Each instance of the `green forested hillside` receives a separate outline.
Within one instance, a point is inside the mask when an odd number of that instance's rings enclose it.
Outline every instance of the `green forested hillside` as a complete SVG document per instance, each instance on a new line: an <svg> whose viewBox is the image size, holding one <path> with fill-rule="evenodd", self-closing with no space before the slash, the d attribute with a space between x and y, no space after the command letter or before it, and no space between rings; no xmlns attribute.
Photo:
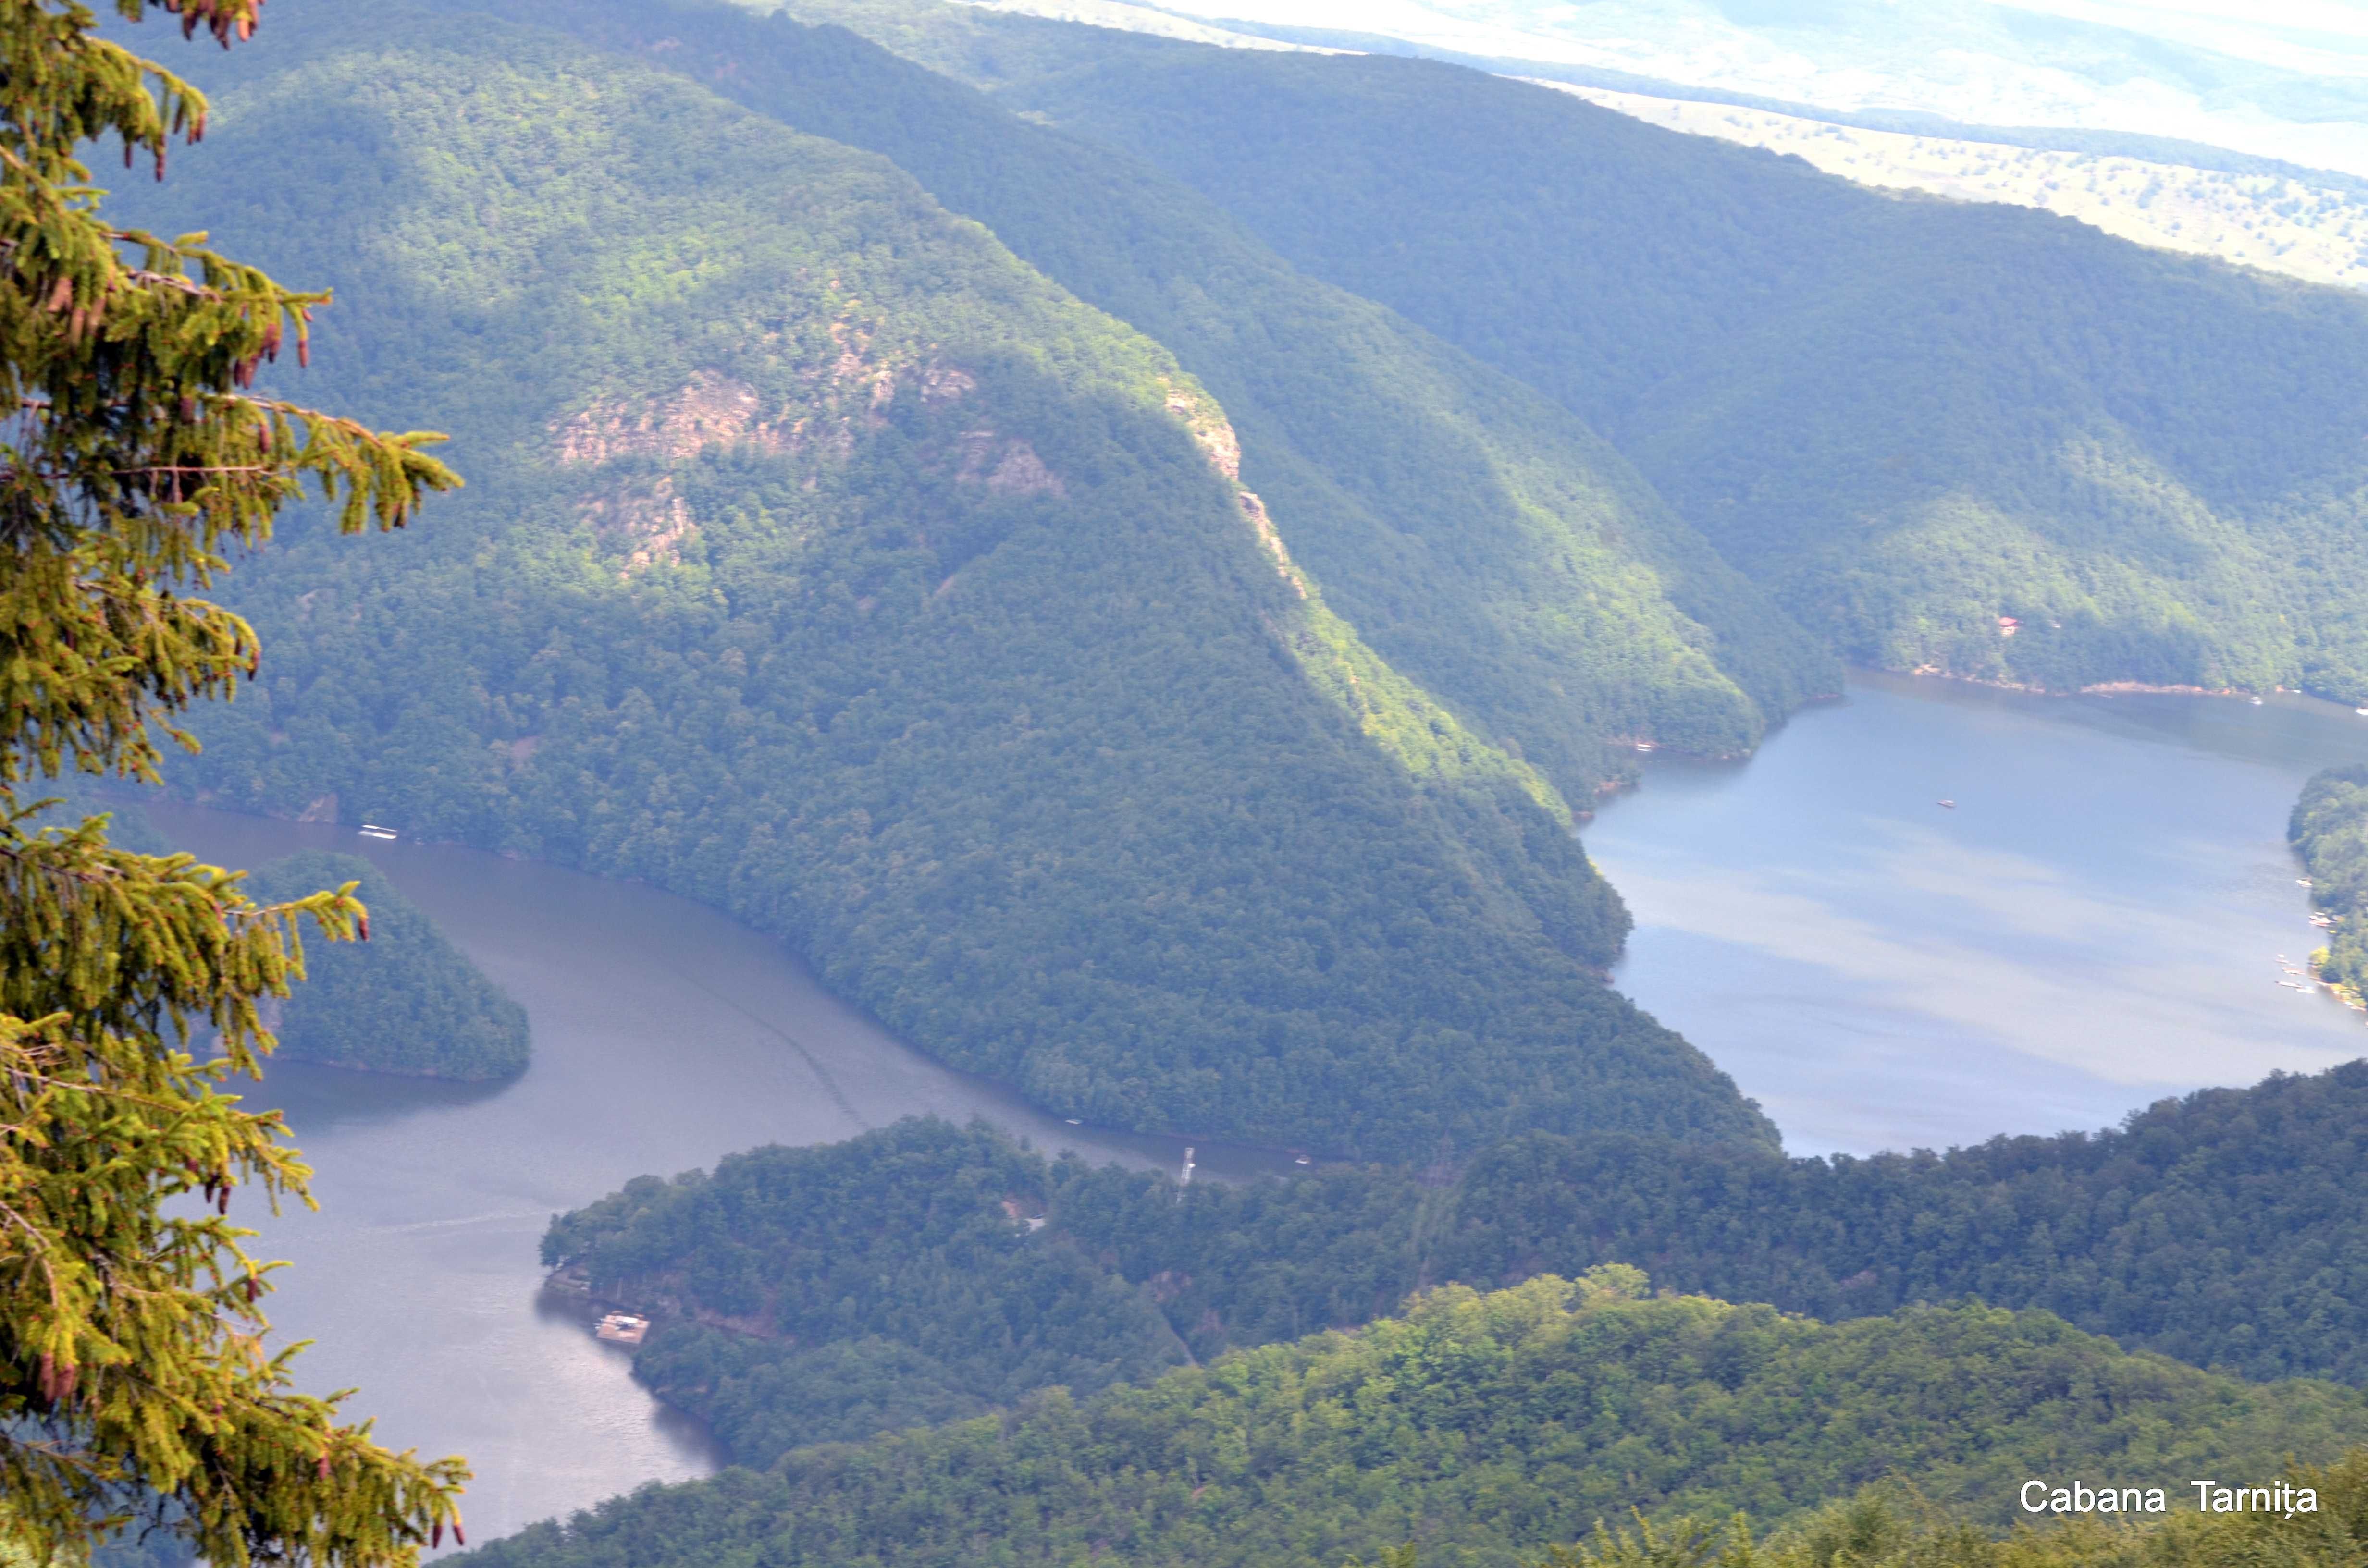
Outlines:
<svg viewBox="0 0 2368 1568"><path fill-rule="evenodd" d="M1110 1248L1131 1279L1166 1269L1194 1277L1193 1291L1169 1309L1226 1324L1233 1343L1283 1336L1320 1322L1351 1322L1423 1281L1458 1278L1479 1286L1616 1261L1645 1267L1665 1285L1837 1319L1965 1298L2055 1312L2088 1332L2260 1380L2308 1374L2368 1384L2368 1062L2311 1077L2274 1077L2248 1090L2210 1090L2159 1104L2101 1133L2000 1139L1948 1153L1799 1159L1686 1153L1631 1138L1522 1138L1484 1151L1450 1191L1388 1171L1333 1173L1296 1187L1199 1191L1171 1221L1144 1178L1101 1172L1055 1203L1056 1221L1089 1247ZM1194 1346L1205 1355L1228 1336L1210 1333Z"/></svg>
<svg viewBox="0 0 2368 1568"><path fill-rule="evenodd" d="M368 942L331 943L315 938L305 945L306 979L281 1006L273 1026L280 1058L474 1082L513 1076L528 1066L530 1039L525 1011L450 943L426 915L368 861L357 856L308 851L269 862L251 872L247 886L258 899L277 902L353 882L371 915Z"/></svg>
<svg viewBox="0 0 2368 1568"><path fill-rule="evenodd" d="M2272 1478L2286 1457L2324 1460L2368 1433L2368 1395L2319 1385L2248 1386L2150 1356L2125 1355L2046 1314L1926 1308L1835 1326L1692 1297L1634 1300L1644 1277L1614 1267L1578 1284L1549 1278L1490 1296L1449 1287L1365 1329L1261 1348L1079 1401L1055 1391L1002 1415L848 1445L796 1449L771 1470L640 1492L559 1525L536 1526L478 1554L499 1568L655 1568L723 1561L898 1564L1068 1562L1103 1552L1133 1563L1305 1564L1417 1540L1426 1563L1513 1564L1633 1508L1784 1518L1891 1474L1914 1475L1930 1494L2002 1525L2032 1467L2168 1486L2222 1471Z"/></svg>
<svg viewBox="0 0 2368 1568"><path fill-rule="evenodd" d="M672 77L531 30L376 10L302 12L222 78L212 134L142 210L168 232L194 212L279 275L346 290L322 319L313 392L382 423L446 428L472 486L425 528L361 552L300 524L238 580L278 673L204 726L207 753L180 778L214 801L284 812L308 805L660 883L724 906L806 951L833 986L928 1051L1093 1120L1406 1155L1527 1127L1626 1126L1750 1142L1769 1130L1721 1074L1600 983L1626 917L1572 839L1558 793L1376 657L1222 472L1224 413L1163 350L1048 283L878 158L788 131Z"/></svg>
<svg viewBox="0 0 2368 1568"><path fill-rule="evenodd" d="M1005 98L1156 163L1214 199L1300 267L1381 302L1554 396L1603 431L1718 549L1851 660L2064 687L2121 680L2212 687L2305 686L2353 700L2368 699L2368 580L2350 568L2368 527L2368 300L2112 241L2078 223L2026 210L1880 196L1765 153L1660 131L1548 89L1422 61L1232 51L1109 36L1099 63L1010 75Z"/></svg>
<svg viewBox="0 0 2368 1568"><path fill-rule="evenodd" d="M2353 1005L2368 1005L2368 766L2324 769L2308 782L2293 813L2288 835L2311 875L2313 904L2334 921L2326 948L2314 957L2317 976L2341 991Z"/></svg>
<svg viewBox="0 0 2368 1568"><path fill-rule="evenodd" d="M710 1418L743 1462L765 1463L799 1437L877 1429L903 1417L885 1388L908 1367L959 1361L972 1398L987 1401L1061 1380L1085 1389L1159 1363L1178 1341L1200 1359L1387 1315L1414 1290L1450 1280L1485 1287L1615 1264L1645 1267L1663 1285L1842 1321L1965 1298L2055 1312L2082 1330L2259 1381L2308 1375L2368 1382L2368 1062L2161 1103L2107 1133L1999 1140L1949 1153L1795 1159L1746 1151L1691 1150L1636 1135L1526 1135L1483 1151L1457 1178L1396 1166L1340 1167L1283 1181L1177 1187L1164 1176L1041 1159L988 1132L913 1123L828 1150L761 1152L669 1183L649 1178L553 1224L545 1260L583 1270L601 1291L666 1322L637 1368L662 1397ZM844 1275L879 1283L847 1296L863 1310L827 1331L789 1329L788 1301L840 1299L814 1281ZM1047 1225L1020 1235L999 1205L1008 1196ZM969 1225L993 1244L950 1252L947 1225ZM954 1299L985 1336L932 1321ZM1048 1311L1041 1277L1073 1281ZM1092 1369L1058 1372L1055 1355Z"/></svg>
<svg viewBox="0 0 2368 1568"><path fill-rule="evenodd" d="M1238 437L1240 483L1264 501L1287 544L1382 655L1542 767L1574 798L1626 771L1632 739L1706 754L1739 754L1806 698L1839 689L1834 662L1681 521L1601 439L1554 403L1377 306L1296 272L1198 192L1140 160L1044 129L846 31L750 15L720 0L450 0L450 5L550 24L700 81L771 119L892 157L951 210L985 222L1019 255L1076 294L1157 339L1220 399Z"/></svg>

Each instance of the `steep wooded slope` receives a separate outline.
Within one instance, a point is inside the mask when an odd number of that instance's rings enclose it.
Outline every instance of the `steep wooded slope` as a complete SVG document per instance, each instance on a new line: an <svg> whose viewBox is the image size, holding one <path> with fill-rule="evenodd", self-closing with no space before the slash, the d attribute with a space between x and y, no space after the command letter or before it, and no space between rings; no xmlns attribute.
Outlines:
<svg viewBox="0 0 2368 1568"><path fill-rule="evenodd" d="M1739 754L1806 698L1839 689L1834 662L1672 512L1599 437L1549 400L1375 305L1298 273L1196 191L1144 162L1027 122L979 95L837 28L813 28L718 3L634 4L620 0L486 0L482 8L556 27L688 76L785 124L889 155L953 210L984 222L1018 254L1076 294L1159 340L1222 401L1241 440L1241 481L1270 507L1284 540L1378 652L1494 735L1511 740L1575 799L1625 770L1631 739L1708 754Z"/></svg>
<svg viewBox="0 0 2368 1568"><path fill-rule="evenodd" d="M2253 1388L2149 1356L2128 1356L2044 1314L1934 1308L1834 1326L1696 1298L1632 1300L1644 1277L1613 1268L1580 1284L1545 1278L1491 1296L1450 1287L1355 1335L1322 1335L1075 1402L1056 1390L1004 1416L788 1454L773 1470L642 1492L495 1544L471 1560L502 1568L655 1568L716 1562L920 1564L1073 1562L1104 1552L1128 1563L1304 1565L1418 1541L1424 1562L1510 1567L1633 1507L1782 1518L1889 1474L1911 1475L1931 1494L2004 1524L2019 1484L2040 1469L2168 1487L2224 1471L2272 1477L2285 1457L2328 1460L2368 1430L2368 1395L2317 1384Z"/></svg>
<svg viewBox="0 0 2368 1568"><path fill-rule="evenodd" d="M1531 767L1488 746L1363 645L1221 470L1231 437L1221 409L1163 350L1053 287L878 158L788 131L680 81L554 38L482 20L377 9L300 14L224 74L214 134L145 210L168 231L195 212L280 275L338 287L307 390L384 423L449 428L472 487L416 531L364 552L300 525L239 578L276 675L205 726L208 752L181 777L218 801L285 812L333 795L343 813L659 882L726 906L808 952L833 985L928 1051L1095 1121L1410 1154L1522 1126L1634 1125L1719 1139L1769 1135L1722 1074L1600 984L1625 916L1570 837L1560 799Z"/></svg>
<svg viewBox="0 0 2368 1568"><path fill-rule="evenodd" d="M2368 300L2112 241L2078 223L2022 210L1882 197L1770 154L1662 131L1548 89L1422 61L1248 53L1117 39L1103 62L1011 86L1008 97L1157 163L1218 200L1300 267L1382 302L1557 398L1608 436L1719 550L1851 659L2064 687L2115 680L2214 686L2305 685L2355 700L2368 696L2368 580L2355 570L2368 515Z"/></svg>

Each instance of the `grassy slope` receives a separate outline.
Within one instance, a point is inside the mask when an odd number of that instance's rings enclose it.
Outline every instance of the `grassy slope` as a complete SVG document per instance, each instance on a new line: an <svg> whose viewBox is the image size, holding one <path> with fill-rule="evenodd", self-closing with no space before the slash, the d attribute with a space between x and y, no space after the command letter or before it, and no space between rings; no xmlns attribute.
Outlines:
<svg viewBox="0 0 2368 1568"><path fill-rule="evenodd" d="M1550 402L1376 306L1297 273L1198 193L1141 161L1024 122L978 94L846 33L712 4L503 0L499 13L545 21L695 78L786 124L890 155L951 209L984 222L1020 256L1075 293L1160 340L1223 402L1242 441L1242 482L1264 498L1284 540L1381 653L1495 734L1512 740L1574 797L1622 770L1619 743L1634 738L1713 755L1748 750L1768 722L1839 683L1831 661L1683 524L1600 438Z"/></svg>
<svg viewBox="0 0 2368 1568"><path fill-rule="evenodd" d="M2368 695L2368 590L2345 564L2361 541L2368 399L2368 301L2132 246L2039 212L1881 197L1766 153L1658 131L1553 91L1421 61L1259 54L1116 39L1100 63L1015 81L1009 98L1153 160L1214 198L1299 267L1383 302L1559 399L1607 434L1718 548L1850 658L2061 687L2119 679L2201 686L2302 684L2355 699ZM2017 638L1998 636L1998 616L2021 619Z"/></svg>
<svg viewBox="0 0 2368 1568"><path fill-rule="evenodd" d="M2218 1471L2273 1476L2283 1458L2328 1459L2368 1432L2368 1397L2318 1384L2253 1388L2149 1356L2127 1356L2044 1314L1939 1308L1830 1326L1698 1298L1624 1299L1643 1276L1610 1269L1579 1289L1550 1278L1486 1297L1453 1287L1419 1301L1404 1318L1258 1350L1076 1403L1055 1391L1002 1417L791 1453L770 1472L734 1471L689 1486L647 1488L561 1526L538 1526L477 1554L496 1568L660 1568L691 1562L1022 1563L1079 1561L1102 1551L1133 1563L1305 1564L1417 1540L1427 1563L1511 1565L1627 1509L1750 1512L1774 1521L1892 1473L1915 1476L1931 1495L2003 1523L2018 1483L2037 1469L2171 1487Z"/></svg>
<svg viewBox="0 0 2368 1568"><path fill-rule="evenodd" d="M1625 916L1568 836L1554 790L1383 665L1256 530L1194 438L1223 442L1224 415L1163 350L1056 289L878 158L787 131L670 76L483 20L310 12L231 59L213 137L145 207L168 230L204 213L225 245L290 278L339 288L304 394L396 425L449 427L473 487L408 536L356 545L298 526L238 585L269 647L262 687L207 722L208 755L184 777L222 801L283 811L334 794L342 813L653 881L721 903L811 953L831 983L927 1050L1096 1121L1408 1153L1523 1125L1643 1125L1716 1138L1768 1136L1725 1077L1589 973L1616 949Z"/></svg>

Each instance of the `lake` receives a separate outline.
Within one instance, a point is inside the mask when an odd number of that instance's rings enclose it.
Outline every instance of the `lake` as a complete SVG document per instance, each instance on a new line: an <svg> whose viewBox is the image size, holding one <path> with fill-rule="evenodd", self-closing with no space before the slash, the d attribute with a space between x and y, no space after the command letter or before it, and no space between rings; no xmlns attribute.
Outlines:
<svg viewBox="0 0 2368 1568"><path fill-rule="evenodd" d="M2360 1014L2278 986L2277 953L2299 960L2314 940L2283 825L2303 778L2329 760L2368 759L2368 722L2322 703L2141 697L2044 699L1938 683L1869 678L1781 731L1751 763L1716 767L1650 758L1642 788L1605 806L1585 840L1639 917L1617 984L1705 1049L1771 1112L1796 1152L1964 1142L1996 1133L2103 1125L2163 1093L2330 1065L2368 1047ZM674 1174L756 1143L835 1141L912 1112L985 1118L1049 1148L1173 1168L1178 1143L1068 1127L918 1055L824 992L782 948L713 911L653 890L450 846L374 843L340 829L152 806L164 831L211 860L246 866L308 846L366 853L530 1013L535 1062L514 1085L469 1088L279 1063L263 1097L288 1109L324 1210L266 1221L265 1255L292 1260L271 1312L284 1337L321 1337L302 1364L308 1387L357 1386L384 1440L472 1459L467 1519L479 1542L643 1483L705 1474L716 1461L697 1425L668 1415L630 1381L628 1352L591 1340L581 1308L543 1295L536 1245L548 1219L645 1173ZM1288 1168L1279 1154L1201 1148L1203 1173L1234 1177Z"/></svg>
<svg viewBox="0 0 2368 1568"><path fill-rule="evenodd" d="M2304 779L2330 762L2368 761L2368 719L2299 696L2245 700L2157 695L2044 698L1937 680L1855 676L1845 700L1802 714L1745 765L1647 760L1642 788L1608 804L1583 832L1588 851L1628 901L1638 924L1614 983L1709 1054L1776 1120L1794 1153L1952 1146L1998 1134L2102 1127L2164 1095L2324 1068L2368 1053L2362 1017L2322 991L2307 994L2277 984L2319 944L2283 829Z"/></svg>

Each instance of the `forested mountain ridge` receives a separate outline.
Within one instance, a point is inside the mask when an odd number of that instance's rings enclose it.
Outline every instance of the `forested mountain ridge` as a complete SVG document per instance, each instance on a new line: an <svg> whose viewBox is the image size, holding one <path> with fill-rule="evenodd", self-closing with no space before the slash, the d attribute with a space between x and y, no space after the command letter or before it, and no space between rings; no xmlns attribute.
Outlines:
<svg viewBox="0 0 2368 1568"><path fill-rule="evenodd" d="M1839 689L1836 664L1674 514L1606 443L1554 403L1377 306L1297 273L1200 194L1144 162L1022 120L980 95L835 28L812 28L709 0L632 5L620 0L447 0L448 5L547 24L696 80L784 124L889 155L950 208L985 223L1021 256L1077 295L1157 339L1220 398L1240 437L1242 483L1266 501L1283 537L1376 650L1496 737L1510 740L1575 800L1628 771L1633 740L1708 755L1739 755L1804 699Z"/></svg>
<svg viewBox="0 0 2368 1568"><path fill-rule="evenodd" d="M877 157L786 130L677 79L551 35L476 18L305 12L222 73L213 132L138 212L167 233L194 212L281 275L344 288L321 322L324 392L380 422L448 428L472 484L428 526L362 552L301 523L240 574L237 599L272 650L274 676L202 725L208 750L178 777L221 802L290 812L333 794L345 814L653 881L709 900L798 945L833 986L921 1047L1070 1116L1375 1153L1426 1154L1528 1126L1636 1126L1713 1139L1771 1136L1725 1076L1600 983L1626 917L1571 837L1553 789L1392 671L1324 607L1319 586L1223 474L1224 412L1165 351L1047 282Z"/></svg>
<svg viewBox="0 0 2368 1568"><path fill-rule="evenodd" d="M1076 1562L1106 1551L1126 1562L1219 1565L1334 1562L1415 1540L1428 1562L1511 1567L1632 1508L1785 1519L1890 1474L1912 1474L1927 1493L2000 1525L2033 1467L2168 1486L2222 1471L2272 1476L2286 1458L2329 1459L2368 1429L2368 1395L2317 1384L2249 1387L2151 1356L2125 1355L2047 1314L1931 1308L1834 1326L1691 1297L1634 1300L1646 1282L1634 1269L1605 1269L1578 1283L1548 1278L1490 1295L1448 1287L1362 1330L1268 1346L1079 1401L1053 1390L1005 1415L852 1444L794 1449L769 1470L643 1491L494 1544L472 1560L504 1568L657 1568L726 1561L926 1564Z"/></svg>
<svg viewBox="0 0 2368 1568"><path fill-rule="evenodd" d="M1641 1266L1667 1287L1839 1319L1970 1297L2005 1307L2044 1309L2122 1343L2260 1380L2313 1375L2368 1385L2368 1062L2164 1101L2102 1132L2003 1138L1951 1152L1807 1158L1687 1153L1627 1137L1520 1137L1482 1152L1452 1189L1430 1188L1410 1173L1342 1170L1311 1181L1212 1190L1164 1208L1154 1179L1103 1170L1066 1188L1054 1206L1058 1224L1135 1280L1163 1269L1195 1280L1168 1307L1177 1321L1209 1324L1194 1348L1293 1335L1315 1321L1350 1322L1424 1282L1452 1278L1484 1287L1543 1271L1576 1273L1609 1261Z"/></svg>
<svg viewBox="0 0 2368 1568"><path fill-rule="evenodd" d="M1095 64L1054 50L1043 75L1024 67L1033 32L1013 28L1003 99L1155 162L1214 199L1299 267L1383 303L1556 398L1607 436L1717 549L1850 660L2062 688L2099 683L2305 687L2356 701L2368 697L2368 588L2346 567L2368 516L2368 300L2142 248L2035 211L1881 196L1767 153L1656 130L1546 88L1418 60L1240 52L1106 33Z"/></svg>
<svg viewBox="0 0 2368 1568"><path fill-rule="evenodd" d="M824 1150L762 1150L670 1181L649 1177L552 1223L544 1260L577 1270L604 1296L661 1317L636 1370L663 1397L705 1418L742 1462L768 1463L799 1436L859 1436L894 1423L894 1386L908 1373L947 1410L1043 1385L1060 1357L1090 1369L1080 1389L1134 1375L1172 1352L1146 1313L1200 1359L1388 1315L1412 1292L1450 1280L1485 1288L1615 1264L1644 1268L1666 1287L1845 1321L1967 1298L2056 1313L2082 1331L2247 1378L2326 1377L2368 1384L2368 1062L2162 1102L2105 1133L2001 1139L1946 1153L1796 1159L1626 1135L1525 1135L1483 1150L1459 1175L1379 1165L1180 1191L1167 1176L1030 1154L985 1129L911 1122ZM843 1296L865 1310L835 1324L829 1313ZM1043 1280L1067 1280L1053 1306Z"/></svg>

